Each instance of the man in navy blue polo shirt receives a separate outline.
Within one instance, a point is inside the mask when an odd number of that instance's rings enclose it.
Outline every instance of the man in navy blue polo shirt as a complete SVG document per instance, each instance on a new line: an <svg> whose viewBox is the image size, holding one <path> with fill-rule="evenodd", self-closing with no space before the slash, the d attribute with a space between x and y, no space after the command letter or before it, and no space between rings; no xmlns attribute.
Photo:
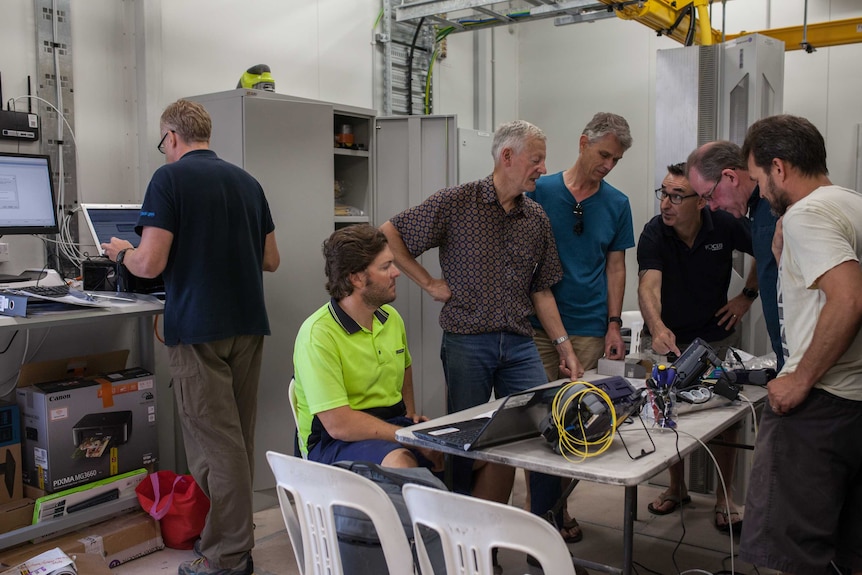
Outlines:
<svg viewBox="0 0 862 575"><path fill-rule="evenodd" d="M655 195L661 200L661 213L647 223L640 237L637 248L639 271L638 299L645 326L642 347L662 355L672 352L678 355L694 338L699 337L710 343L721 357L732 346L738 345L739 337L734 328L752 304L752 300L741 294L728 301L727 294L731 278L733 250L752 254L751 234L747 220L739 219L724 211L710 212L705 199L694 192L685 174L685 163L668 166L668 173ZM680 462L670 468L670 487L648 506L652 513L663 515L690 501L683 479L684 464ZM720 489L717 493L715 524L719 530L738 529L742 525L729 492L726 500ZM715 453L724 478L732 478L735 456L730 448L716 448ZM745 283L748 289L757 289L756 274L750 274Z"/></svg>
<svg viewBox="0 0 862 575"><path fill-rule="evenodd" d="M213 126L209 114L201 104L181 99L167 106L160 119L161 140L157 147L168 162L154 173L147 189L136 230L142 237L138 248L117 237L102 246L107 256L140 278L152 278L163 273L166 291L164 332L177 408L181 423L190 472L212 503L197 548L199 558L180 564L178 575L251 575L254 571L251 551L254 545L253 508L254 440L258 389L264 338L270 331L263 290L263 271L275 272L281 263L272 218L262 186L247 172L219 158L208 146Z"/></svg>

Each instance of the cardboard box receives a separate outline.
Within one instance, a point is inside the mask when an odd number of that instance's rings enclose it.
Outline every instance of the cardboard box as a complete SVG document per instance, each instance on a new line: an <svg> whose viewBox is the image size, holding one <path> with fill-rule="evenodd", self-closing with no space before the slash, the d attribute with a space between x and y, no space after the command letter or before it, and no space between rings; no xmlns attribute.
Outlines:
<svg viewBox="0 0 862 575"><path fill-rule="evenodd" d="M32 523L35 501L30 498L25 498L10 502L0 505L0 533L6 533L10 531L30 525Z"/></svg>
<svg viewBox="0 0 862 575"><path fill-rule="evenodd" d="M628 359L624 360L611 360L604 358L600 358L598 362L597 373L601 375L612 376L620 376L633 379L645 379L648 373L652 368L652 363L645 360Z"/></svg>
<svg viewBox="0 0 862 575"><path fill-rule="evenodd" d="M20 419L18 406L14 403L0 402L0 504L23 498L21 447L20 442Z"/></svg>
<svg viewBox="0 0 862 575"><path fill-rule="evenodd" d="M89 560L95 557L99 559L96 563L104 567L114 567L142 556L161 550L164 546L158 522L142 511L132 512L66 535L36 544L29 544L17 547L0 554L0 561L9 566L16 565L49 549L58 547L68 554L78 554L78 572L82 574L101 573L95 570L85 570L82 566L81 560L87 557L89 565L94 563Z"/></svg>
<svg viewBox="0 0 862 575"><path fill-rule="evenodd" d="M16 395L23 422L23 482L51 493L142 468L152 469L157 460L156 391L154 376L142 368L119 369L100 375L19 386ZM38 379L57 370L33 370L38 374L29 376ZM61 364L67 366L70 359Z"/></svg>
<svg viewBox="0 0 862 575"><path fill-rule="evenodd" d="M131 472L115 476L62 491L35 497L35 506L32 516L32 523L37 524L43 521L61 518L70 514L104 503L126 497L136 497L135 492L137 485L147 477L148 471L142 468Z"/></svg>

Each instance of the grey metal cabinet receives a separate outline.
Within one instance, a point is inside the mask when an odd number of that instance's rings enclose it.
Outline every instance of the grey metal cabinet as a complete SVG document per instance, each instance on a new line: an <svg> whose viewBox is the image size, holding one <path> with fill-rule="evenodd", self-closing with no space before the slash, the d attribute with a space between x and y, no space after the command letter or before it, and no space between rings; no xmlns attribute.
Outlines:
<svg viewBox="0 0 862 575"><path fill-rule="evenodd" d="M292 355L295 337L302 322L327 300L321 246L333 229L333 183L334 179L333 108L331 104L302 101L273 94L242 90L192 97L207 108L213 120L211 147L220 157L245 169L257 179L265 190L276 227L276 235L281 256L281 265L277 272L264 274L267 310L273 335L266 340L260 384L255 445L255 491L275 486L264 455L267 450L292 453L294 428L287 393L287 385L293 373Z"/></svg>
<svg viewBox="0 0 862 575"><path fill-rule="evenodd" d="M429 196L440 189L457 184L458 165L456 116L404 116L377 118L374 150L376 194L374 220L378 225L405 209L420 203ZM445 381L440 360L440 346L442 334L438 319L442 305L426 294L413 282L402 276L398 284L398 296L394 304L404 318L414 367L413 374L417 411L431 417L446 413ZM438 250L434 249L420 256L419 261L433 276L440 277Z"/></svg>

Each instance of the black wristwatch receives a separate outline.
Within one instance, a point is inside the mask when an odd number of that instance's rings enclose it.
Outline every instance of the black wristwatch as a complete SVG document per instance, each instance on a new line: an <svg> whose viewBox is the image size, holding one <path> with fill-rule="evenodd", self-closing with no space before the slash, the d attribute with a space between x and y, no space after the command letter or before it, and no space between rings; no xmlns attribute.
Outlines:
<svg viewBox="0 0 862 575"><path fill-rule="evenodd" d="M611 316L613 317L608 317L608 324L612 323L616 323L620 326L624 325L623 324L621 317L617 316Z"/></svg>
<svg viewBox="0 0 862 575"><path fill-rule="evenodd" d="M751 300L756 300L759 295L758 289L752 289L745 286L742 290L742 295Z"/></svg>
<svg viewBox="0 0 862 575"><path fill-rule="evenodd" d="M124 248L117 253L116 260L115 260L117 264L121 264L122 266L127 251L134 249L135 248Z"/></svg>

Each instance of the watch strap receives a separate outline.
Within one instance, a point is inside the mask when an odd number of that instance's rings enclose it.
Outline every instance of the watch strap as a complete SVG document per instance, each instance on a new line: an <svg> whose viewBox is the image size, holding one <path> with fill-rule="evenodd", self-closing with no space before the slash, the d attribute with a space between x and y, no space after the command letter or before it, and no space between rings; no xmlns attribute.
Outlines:
<svg viewBox="0 0 862 575"><path fill-rule="evenodd" d="M117 253L116 259L116 263L121 264L123 264L125 258L126 252L134 248L124 248Z"/></svg>
<svg viewBox="0 0 862 575"><path fill-rule="evenodd" d="M564 335L552 340L552 343L556 346L558 346L568 340L569 340L569 336L568 335Z"/></svg>
<svg viewBox="0 0 862 575"><path fill-rule="evenodd" d="M621 326L623 325L623 322L621 317L617 316L610 316L612 317L608 317L608 324L612 323L616 323Z"/></svg>
<svg viewBox="0 0 862 575"><path fill-rule="evenodd" d="M742 295L749 299L754 300L759 296L758 290L746 287L745 286L742 290Z"/></svg>

